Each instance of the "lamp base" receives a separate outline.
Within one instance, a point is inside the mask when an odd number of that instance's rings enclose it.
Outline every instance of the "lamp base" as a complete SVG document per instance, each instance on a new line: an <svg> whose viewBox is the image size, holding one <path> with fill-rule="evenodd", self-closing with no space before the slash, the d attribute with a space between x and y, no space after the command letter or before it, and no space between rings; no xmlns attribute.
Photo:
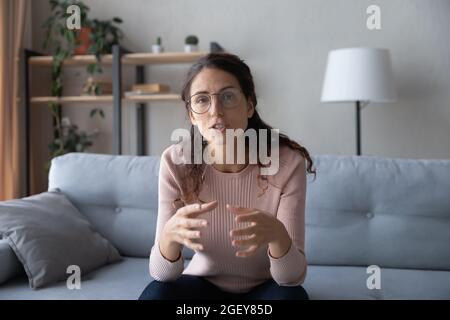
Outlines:
<svg viewBox="0 0 450 320"><path fill-rule="evenodd" d="M361 145L360 126L361 126L360 121L361 103L360 101L356 101L356 124L356 152L359 157L361 154Z"/></svg>

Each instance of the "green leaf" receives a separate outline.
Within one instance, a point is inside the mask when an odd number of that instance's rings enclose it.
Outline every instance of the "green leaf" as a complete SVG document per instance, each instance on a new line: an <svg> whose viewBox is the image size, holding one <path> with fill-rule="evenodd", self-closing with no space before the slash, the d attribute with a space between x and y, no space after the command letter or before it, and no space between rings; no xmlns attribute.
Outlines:
<svg viewBox="0 0 450 320"><path fill-rule="evenodd" d="M70 43L74 43L76 38L74 30L68 30L67 35L67 39L68 39Z"/></svg>
<svg viewBox="0 0 450 320"><path fill-rule="evenodd" d="M50 102L50 107L53 114L56 114L58 110L58 106L57 104L52 102L51 104Z"/></svg>
<svg viewBox="0 0 450 320"><path fill-rule="evenodd" d="M56 0L51 0L49 1L52 12L58 4L58 1Z"/></svg>
<svg viewBox="0 0 450 320"><path fill-rule="evenodd" d="M52 23L53 24L55 18L56 17L52 16L48 18L42 25L43 28L47 28L51 27Z"/></svg>
<svg viewBox="0 0 450 320"><path fill-rule="evenodd" d="M92 63L88 65L87 68L88 73L93 74L95 72L96 64L94 63Z"/></svg>

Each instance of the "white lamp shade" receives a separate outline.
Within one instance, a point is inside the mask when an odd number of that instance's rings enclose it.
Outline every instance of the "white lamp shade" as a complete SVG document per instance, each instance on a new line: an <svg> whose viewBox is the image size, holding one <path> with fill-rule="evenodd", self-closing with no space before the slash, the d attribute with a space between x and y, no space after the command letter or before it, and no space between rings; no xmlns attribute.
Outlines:
<svg viewBox="0 0 450 320"><path fill-rule="evenodd" d="M388 49L374 48L346 48L330 51L328 58L321 98L321 102L350 102L359 101L392 102L397 99L393 78L392 68Z"/></svg>

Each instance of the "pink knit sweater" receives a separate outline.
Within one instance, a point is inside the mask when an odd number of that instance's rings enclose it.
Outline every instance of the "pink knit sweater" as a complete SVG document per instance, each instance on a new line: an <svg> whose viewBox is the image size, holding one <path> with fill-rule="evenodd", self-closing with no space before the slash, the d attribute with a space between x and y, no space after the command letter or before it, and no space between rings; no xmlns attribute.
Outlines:
<svg viewBox="0 0 450 320"><path fill-rule="evenodd" d="M202 214L198 217L208 220L208 226L201 229L201 238L198 242L202 244L204 249L195 253L188 266L184 269L184 257L179 258L175 263L168 260L159 251L159 239L161 231L166 222L177 211L173 206L173 201L181 196L181 179L185 165L176 165L175 158L180 146L172 145L163 152L161 159L159 181L159 205L155 243L151 251L149 268L151 277L159 281L171 281L177 279L181 274L201 276L225 291L237 293L247 292L272 277L280 286L294 286L303 283L306 275L307 263L304 251L304 242L305 234L304 219L306 184L306 171L304 158L297 152L285 146L280 147L279 171L274 175L268 177L267 182L258 182L259 166L249 165L238 173L223 173L208 164L204 170L204 181L198 198L206 202L218 199L218 206L215 210ZM277 259L270 256L267 245L257 251L254 255L244 258L235 256L237 248L232 246L229 234L230 230L247 225L235 223L233 214L226 209L226 204L259 209L275 216L284 224L292 240L292 245L285 255ZM266 186L265 192L261 195L262 191Z"/></svg>

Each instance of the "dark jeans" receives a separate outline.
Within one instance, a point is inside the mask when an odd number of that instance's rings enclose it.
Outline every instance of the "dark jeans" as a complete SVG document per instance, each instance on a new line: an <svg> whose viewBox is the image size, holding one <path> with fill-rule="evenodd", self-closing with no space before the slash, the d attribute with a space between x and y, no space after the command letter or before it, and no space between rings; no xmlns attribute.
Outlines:
<svg viewBox="0 0 450 320"><path fill-rule="evenodd" d="M254 288L250 292L244 293L231 293L223 291L213 284L201 277L186 275L181 275L176 281L168 282L153 281L146 287L139 298L139 300L308 300L309 298L305 290L300 285L291 287L285 286L279 286L273 279L269 280Z"/></svg>

